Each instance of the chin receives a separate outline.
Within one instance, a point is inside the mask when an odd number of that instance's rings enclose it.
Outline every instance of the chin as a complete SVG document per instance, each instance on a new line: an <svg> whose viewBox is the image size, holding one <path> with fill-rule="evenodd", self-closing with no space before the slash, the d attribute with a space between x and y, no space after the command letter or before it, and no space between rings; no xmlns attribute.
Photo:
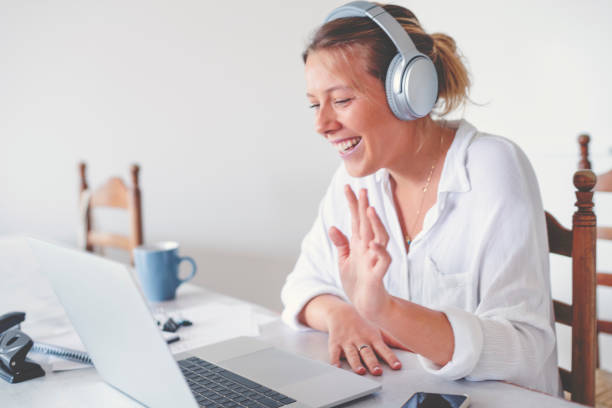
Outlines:
<svg viewBox="0 0 612 408"><path fill-rule="evenodd" d="M365 167L359 166L354 165L346 161L344 163L345 168L350 176L356 178L360 178L368 176L375 173L378 169L369 169Z"/></svg>

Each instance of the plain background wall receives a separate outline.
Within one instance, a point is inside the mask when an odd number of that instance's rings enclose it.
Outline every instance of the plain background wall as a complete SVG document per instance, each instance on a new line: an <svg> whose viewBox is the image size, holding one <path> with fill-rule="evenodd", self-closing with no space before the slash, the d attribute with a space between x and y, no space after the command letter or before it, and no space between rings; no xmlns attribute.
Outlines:
<svg viewBox="0 0 612 408"><path fill-rule="evenodd" d="M198 283L280 310L279 291L299 252L300 241L309 228L333 170L340 164L335 152L313 131L312 114L307 107L300 54L309 36L330 10L342 2L317 0L306 1L214 2L188 0L163 1L0 1L0 234L26 233L75 244L77 227L77 161L88 161L90 185L97 185L112 173L127 176L130 163L140 163L146 241L175 240L182 244L182 253L194 256L199 266ZM571 176L577 164L577 135L584 130L592 134L592 159L596 171L612 167L612 119L610 113L612 58L612 4L607 1L517 1L509 3L451 0L431 2L399 1L414 11L427 31L453 35L466 59L473 78L472 99L477 102L452 117L464 116L483 131L506 136L521 145L532 161L540 181L545 206L569 226L572 210ZM553 292L569 301L568 275L553 275ZM612 318L612 291L600 293L600 314ZM604 367L612 368L612 340L602 338ZM560 333L561 361L568 365L568 335ZM610 247L600 248L598 263L612 267ZM598 200L598 220L612 222L612 216Z"/></svg>

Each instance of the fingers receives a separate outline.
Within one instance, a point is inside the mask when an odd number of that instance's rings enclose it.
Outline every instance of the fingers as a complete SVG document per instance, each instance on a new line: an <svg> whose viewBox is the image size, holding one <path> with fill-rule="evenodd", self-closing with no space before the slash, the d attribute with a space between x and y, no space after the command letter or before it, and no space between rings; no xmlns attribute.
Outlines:
<svg viewBox="0 0 612 408"><path fill-rule="evenodd" d="M364 344L357 347L360 356L362 361L364 362L371 374L378 376L382 374L382 369L380 365L379 361L376 355L371 346L367 344Z"/></svg>
<svg viewBox="0 0 612 408"><path fill-rule="evenodd" d="M360 230L360 219L358 209L358 200L350 186L347 184L345 187L345 195L347 199L348 204L351 215L352 235L354 237L359 237L360 233L359 228Z"/></svg>
<svg viewBox="0 0 612 408"><path fill-rule="evenodd" d="M367 193L367 189L361 189L359 193L358 209L359 213L359 229L360 237L363 241L367 243L374 237L371 224L366 215L369 204Z"/></svg>
<svg viewBox="0 0 612 408"><path fill-rule="evenodd" d="M339 261L341 264L345 262L348 257L350 253L350 247L349 242L345 235L336 227L331 227L328 233L331 240L336 247L337 248Z"/></svg>
<svg viewBox="0 0 612 408"><path fill-rule="evenodd" d="M342 353L342 348L338 345L330 345L329 352L330 360L330 364L335 365L333 366L339 367L341 366L340 361L340 360Z"/></svg>
<svg viewBox="0 0 612 408"><path fill-rule="evenodd" d="M366 370L362 363L360 355L354 344L348 344L343 347L344 354L349 364L355 373L362 375L366 374Z"/></svg>
<svg viewBox="0 0 612 408"><path fill-rule="evenodd" d="M391 336L383 330L370 324L361 318L355 310L347 309L348 313L330 320L328 346L330 363L339 367L342 359L346 359L353 371L358 374L363 375L368 372L377 376L383 373L383 361L390 366L393 370L401 369L401 363L389 346L388 342Z"/></svg>
<svg viewBox="0 0 612 408"><path fill-rule="evenodd" d="M376 238L379 242L385 246L388 242L389 238L384 226L378 217L374 209L368 210L369 206L369 202L367 194L367 189L363 188L359 191L359 198L357 198L351 187L347 184L345 187L345 194L351 215L351 221L352 235L359 238L366 243L375 238L375 232L377 233ZM374 211L375 221L367 213L371 211ZM378 222L375 226L372 222Z"/></svg>
<svg viewBox="0 0 612 408"><path fill-rule="evenodd" d="M401 363L388 346L381 340L371 344L365 342L359 345L350 344L344 345L341 352L339 346L333 352L333 356L330 360L332 364L339 366L340 357L342 353L355 373L362 375L366 373L366 368L373 375L377 376L382 375L383 371L378 356L380 356L392 369L397 370L401 368Z"/></svg>
<svg viewBox="0 0 612 408"><path fill-rule="evenodd" d="M391 349L382 341L373 344L377 354L394 370L399 370L401 367L401 363Z"/></svg>
<svg viewBox="0 0 612 408"><path fill-rule="evenodd" d="M381 245L381 246L386 247L389 241L389 237L387 232L375 209L372 207L367 208L367 215L373 231L374 237L374 241Z"/></svg>
<svg viewBox="0 0 612 408"><path fill-rule="evenodd" d="M381 278L385 275L388 268L391 262L391 257L384 246L372 240L369 245L370 254L370 265L371 265L373 274Z"/></svg>

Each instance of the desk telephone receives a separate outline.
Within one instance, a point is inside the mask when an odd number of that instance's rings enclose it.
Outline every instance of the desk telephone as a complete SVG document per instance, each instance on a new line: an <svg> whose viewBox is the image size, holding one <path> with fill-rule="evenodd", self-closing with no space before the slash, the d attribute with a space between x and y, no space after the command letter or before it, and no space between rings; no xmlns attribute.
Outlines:
<svg viewBox="0 0 612 408"><path fill-rule="evenodd" d="M16 383L46 375L40 365L30 360L26 356L34 344L31 338L19 329L20 323L25 320L25 312L10 312L0 316L0 377L10 383Z"/></svg>

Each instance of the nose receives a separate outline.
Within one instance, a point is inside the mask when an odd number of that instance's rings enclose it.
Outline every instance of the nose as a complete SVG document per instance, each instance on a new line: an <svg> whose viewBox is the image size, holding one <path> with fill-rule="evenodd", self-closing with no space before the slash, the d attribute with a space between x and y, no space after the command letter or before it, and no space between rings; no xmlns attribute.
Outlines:
<svg viewBox="0 0 612 408"><path fill-rule="evenodd" d="M315 124L315 128L318 133L325 137L327 134L335 132L341 128L341 124L338 122L336 114L332 107L326 103L325 104L321 104L316 114Z"/></svg>

